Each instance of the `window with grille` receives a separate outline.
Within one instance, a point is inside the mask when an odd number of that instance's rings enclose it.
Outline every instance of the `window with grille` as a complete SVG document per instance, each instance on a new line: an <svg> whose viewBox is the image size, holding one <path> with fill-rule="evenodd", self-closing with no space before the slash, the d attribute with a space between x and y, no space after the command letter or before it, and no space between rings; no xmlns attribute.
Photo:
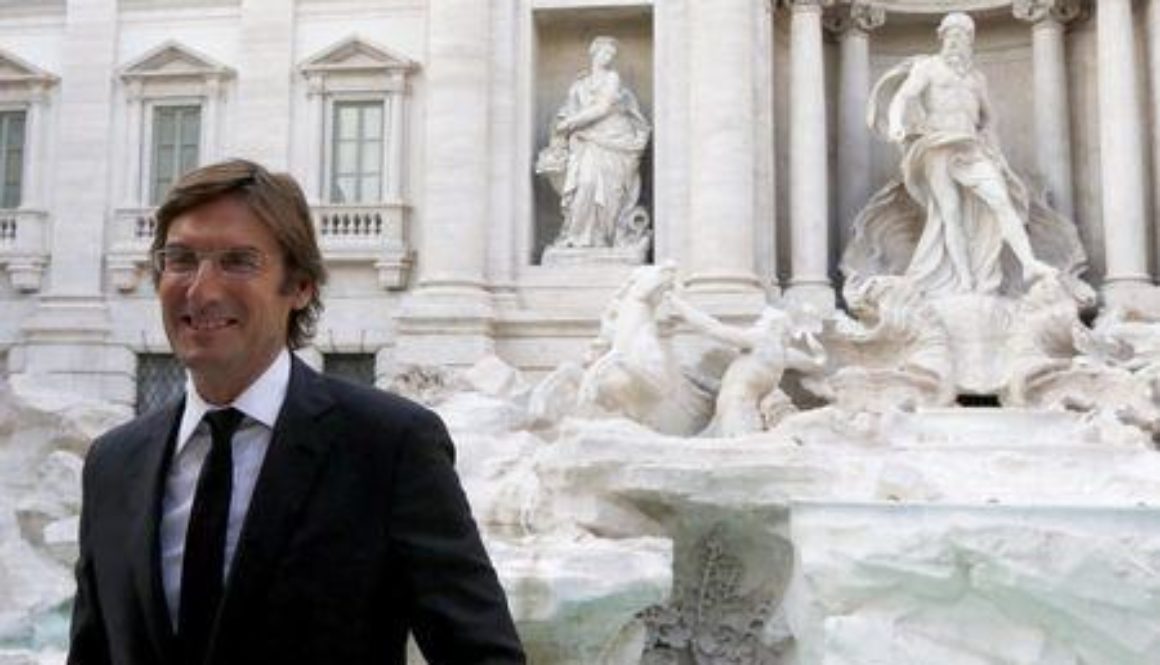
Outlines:
<svg viewBox="0 0 1160 665"><path fill-rule="evenodd" d="M152 160L150 195L150 204L159 204L172 183L182 174L198 166L201 128L201 105L158 106L153 109Z"/></svg>
<svg viewBox="0 0 1160 665"><path fill-rule="evenodd" d="M26 111L0 111L0 184L0 208L17 208L21 205L24 158Z"/></svg>
<svg viewBox="0 0 1160 665"><path fill-rule="evenodd" d="M139 354L137 376L137 413L141 414L159 408L180 395L184 389L186 377L183 367L173 354Z"/></svg>
<svg viewBox="0 0 1160 665"><path fill-rule="evenodd" d="M381 201L383 148L383 103L379 101L360 101L356 102L336 102L333 107L331 183L331 202L340 204L375 203Z"/></svg>
<svg viewBox="0 0 1160 665"><path fill-rule="evenodd" d="M366 353L335 353L323 355L323 371L327 374L344 378L353 382L369 386L373 386L375 382L375 359L374 354Z"/></svg>

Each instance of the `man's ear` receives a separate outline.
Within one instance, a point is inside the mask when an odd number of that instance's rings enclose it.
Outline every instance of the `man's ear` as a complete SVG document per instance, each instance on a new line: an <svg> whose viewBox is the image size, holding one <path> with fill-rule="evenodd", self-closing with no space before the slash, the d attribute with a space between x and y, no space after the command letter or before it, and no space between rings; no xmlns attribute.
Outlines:
<svg viewBox="0 0 1160 665"><path fill-rule="evenodd" d="M315 295L317 286L306 280L295 285L292 309L298 311L306 308Z"/></svg>

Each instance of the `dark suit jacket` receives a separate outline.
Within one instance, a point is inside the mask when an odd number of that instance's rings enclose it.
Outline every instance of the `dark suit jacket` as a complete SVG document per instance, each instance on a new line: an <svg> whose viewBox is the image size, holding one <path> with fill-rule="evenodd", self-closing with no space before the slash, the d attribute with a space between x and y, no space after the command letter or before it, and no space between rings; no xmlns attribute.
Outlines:
<svg viewBox="0 0 1160 665"><path fill-rule="evenodd" d="M403 664L407 631L412 631L431 665L524 663L503 593L481 543L453 466L453 446L438 416L402 398L319 375L295 358L287 395L247 514L207 661L209 665L318 664L353 665ZM179 663L162 589L158 551L158 524L168 459L182 404L178 402L113 430L95 441L86 459L70 665L167 665Z"/></svg>

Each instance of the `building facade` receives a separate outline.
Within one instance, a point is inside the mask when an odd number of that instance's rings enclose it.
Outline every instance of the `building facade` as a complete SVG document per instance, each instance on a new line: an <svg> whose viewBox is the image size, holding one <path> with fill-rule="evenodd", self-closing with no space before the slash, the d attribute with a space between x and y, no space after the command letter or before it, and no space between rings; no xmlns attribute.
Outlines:
<svg viewBox="0 0 1160 665"><path fill-rule="evenodd" d="M989 0L840 2L821 0L8 0L0 4L0 363L6 374L35 376L44 385L132 405L151 399L142 382L171 383L174 376L147 266L153 209L172 180L189 167L236 155L291 173L305 186L331 276L317 338L304 357L385 385L407 365L467 366L491 352L534 375L579 355L598 328L602 306L634 267L626 262L577 261L546 266L541 255L560 228L559 203L535 171L536 154L548 143L555 112L588 59L588 43L601 34L617 39L619 76L634 92L653 132L641 163L642 201L653 226L648 262L676 261L691 299L726 318L752 317L765 301L785 296L832 309L841 279L838 264L851 221L873 191L896 174L897 152L869 131L863 117L874 79L907 56L935 48L934 26L948 8L970 11L978 23L977 61L990 82L1002 143L1012 164L1054 208L1074 220L1089 258L1087 278L1109 303L1158 314L1156 213L1160 173L1153 163L1160 147L1160 1Z"/></svg>

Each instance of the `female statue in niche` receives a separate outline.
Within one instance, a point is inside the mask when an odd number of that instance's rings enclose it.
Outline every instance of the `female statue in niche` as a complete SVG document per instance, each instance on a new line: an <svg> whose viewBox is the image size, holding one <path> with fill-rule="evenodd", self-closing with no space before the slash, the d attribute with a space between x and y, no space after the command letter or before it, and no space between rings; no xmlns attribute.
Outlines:
<svg viewBox="0 0 1160 665"><path fill-rule="evenodd" d="M650 124L641 113L635 95L621 83L620 75L611 67L619 49L616 40L602 35L592 41L589 48L591 67L572 84L565 102L556 115L549 145L537 156L536 173L548 176L553 188L560 194L563 219L560 233L552 246L562 248L633 247L649 243L648 214L637 204L641 191L640 160L649 140Z"/></svg>

